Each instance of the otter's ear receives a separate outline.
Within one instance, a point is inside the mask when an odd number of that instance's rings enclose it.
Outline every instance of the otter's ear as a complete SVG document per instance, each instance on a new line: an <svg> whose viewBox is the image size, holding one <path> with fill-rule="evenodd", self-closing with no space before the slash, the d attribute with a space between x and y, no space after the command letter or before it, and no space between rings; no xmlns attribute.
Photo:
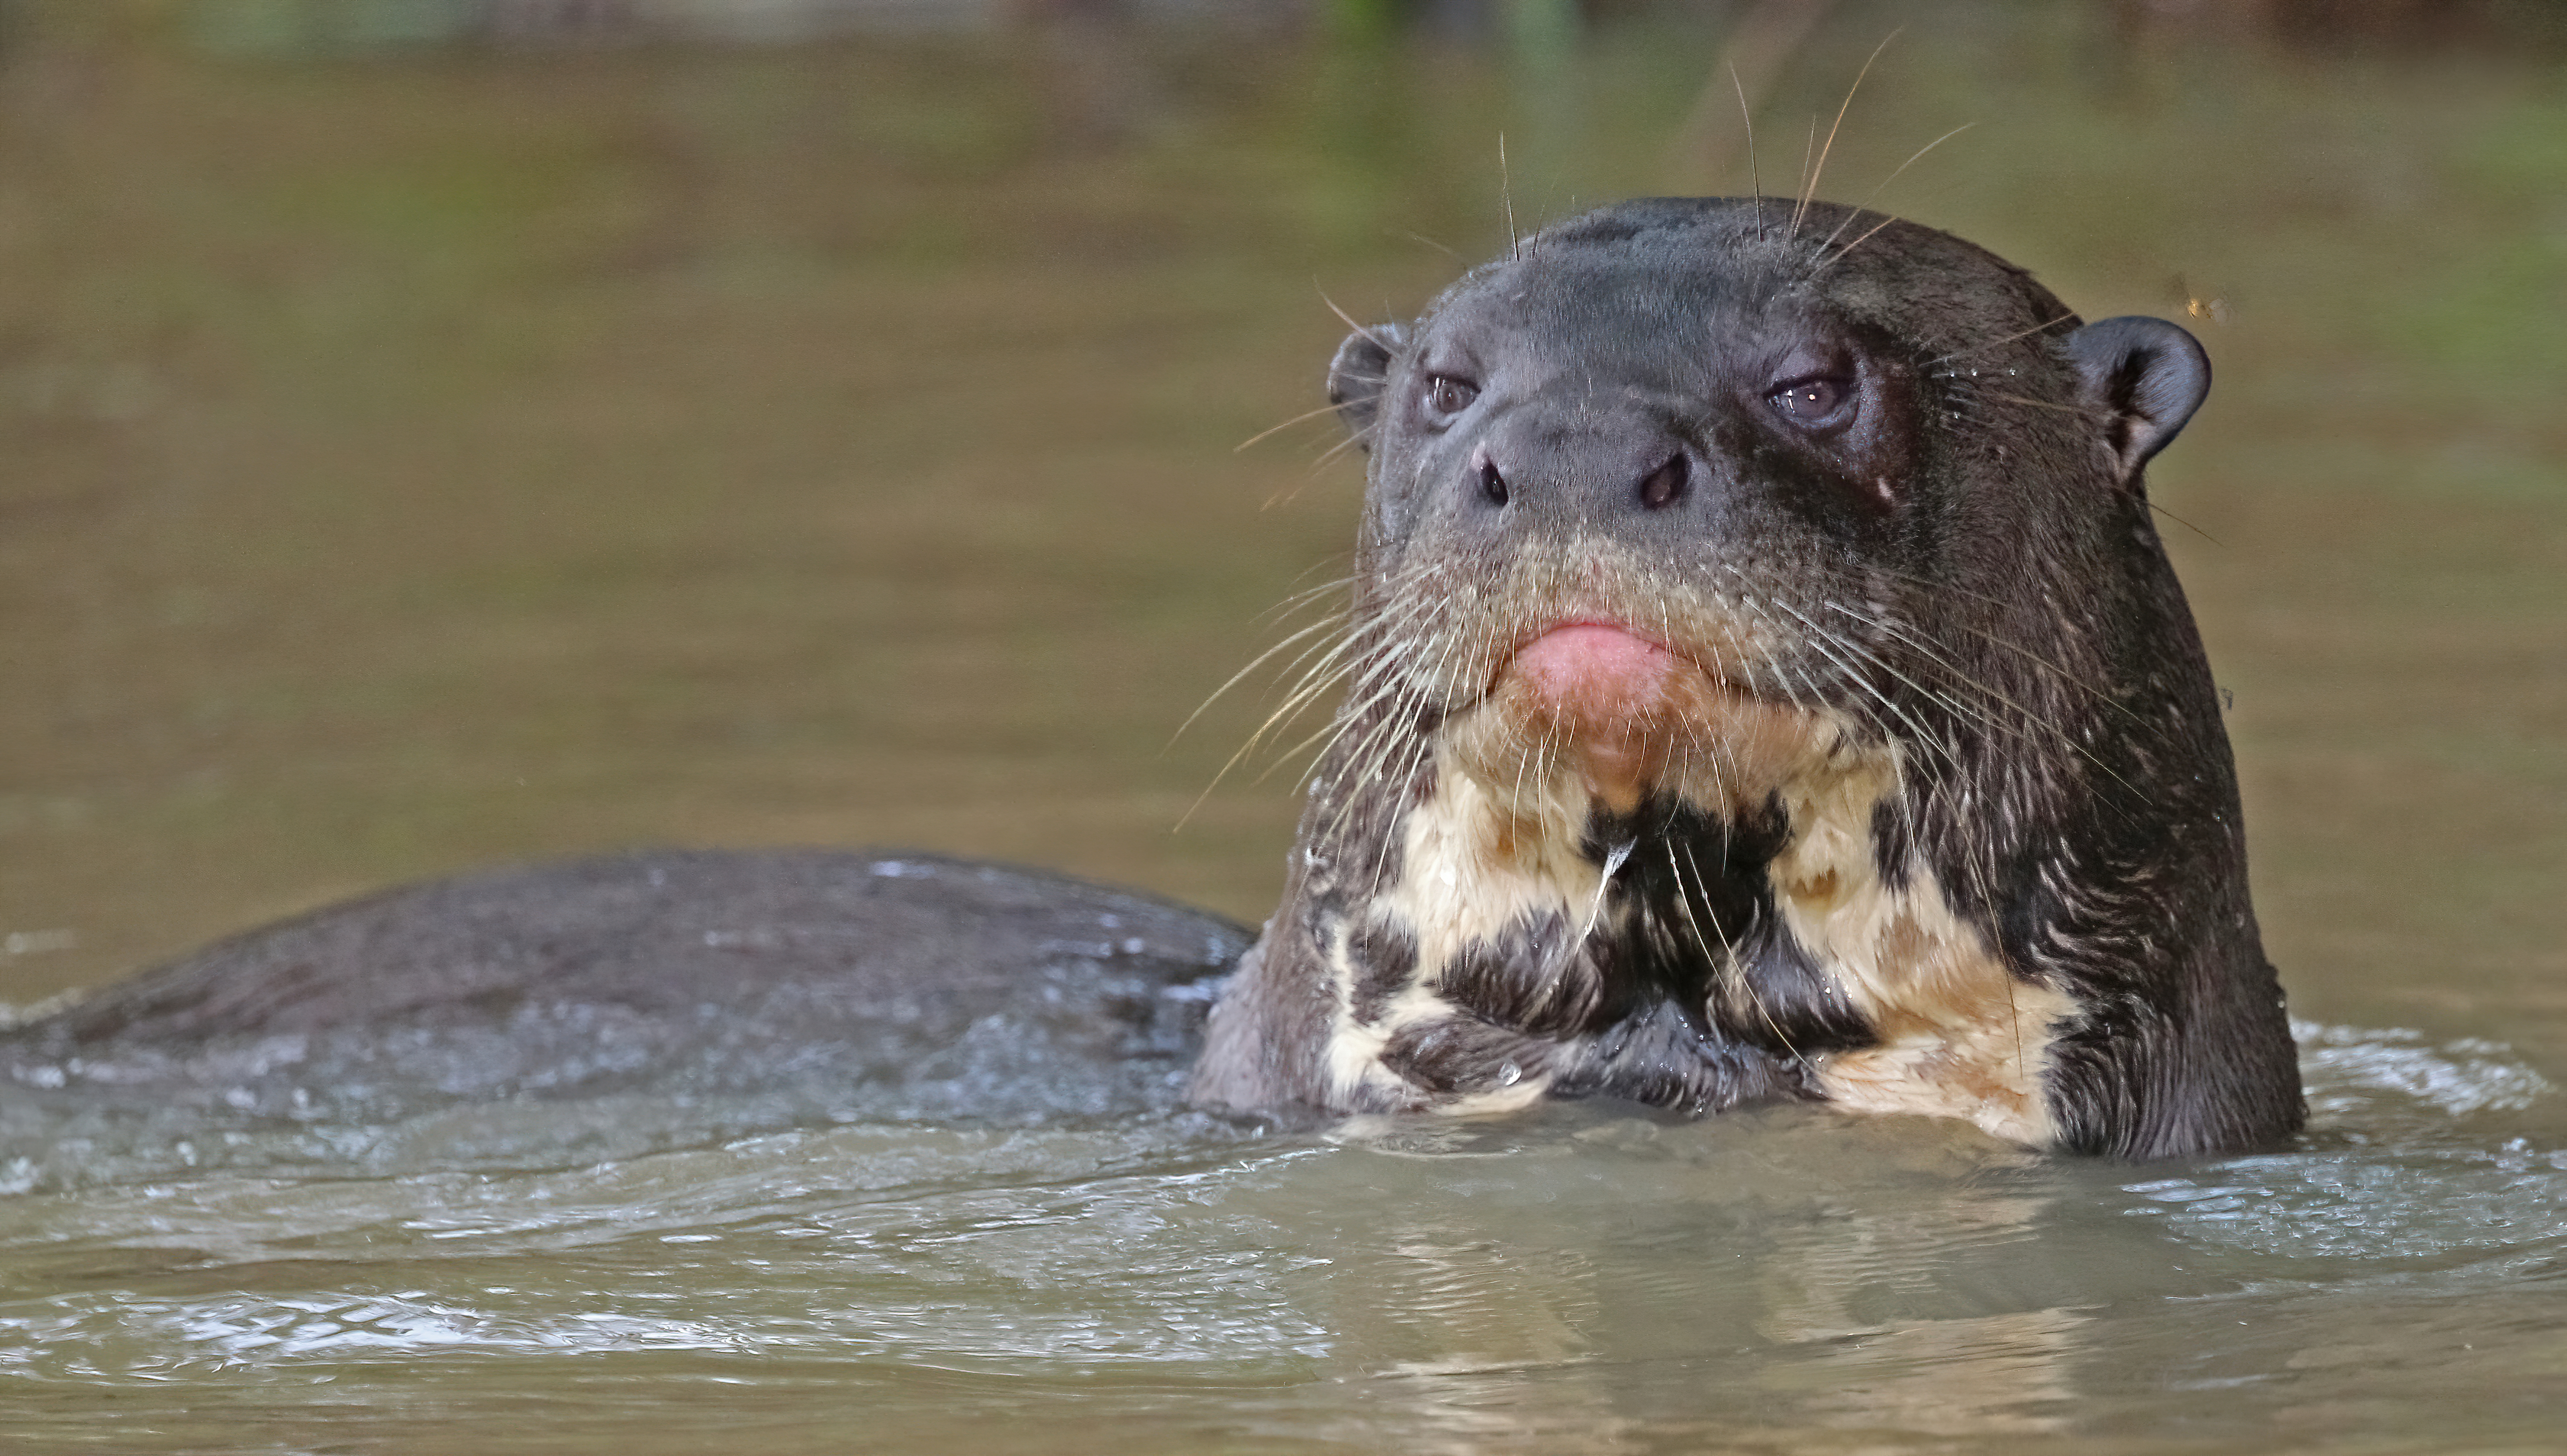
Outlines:
<svg viewBox="0 0 2567 1456"><path fill-rule="evenodd" d="M1345 339L1332 359L1328 374L1328 398L1354 440L1369 452L1369 435L1394 355L1407 346L1407 327L1391 322L1356 330Z"/></svg>
<svg viewBox="0 0 2567 1456"><path fill-rule="evenodd" d="M2172 440L2207 395L2211 372L2207 355L2189 333L2174 324L2154 318L2130 316L2102 320L2077 330L2067 340L2068 353L2083 378L2088 403L2108 421L2107 442L2117 455L2124 484L2134 479L2146 460Z"/></svg>

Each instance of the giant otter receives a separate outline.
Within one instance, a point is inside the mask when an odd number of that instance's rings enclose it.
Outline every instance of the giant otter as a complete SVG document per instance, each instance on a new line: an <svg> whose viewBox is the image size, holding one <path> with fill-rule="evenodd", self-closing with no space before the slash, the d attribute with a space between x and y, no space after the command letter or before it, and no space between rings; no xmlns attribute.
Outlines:
<svg viewBox="0 0 2567 1456"><path fill-rule="evenodd" d="M2085 326L2022 270L1952 235L1849 208L1743 199L1645 199L1564 221L1461 279L1412 324L1357 331L1335 358L1329 396L1371 456L1344 700L1291 856L1285 900L1217 1009L1192 1093L1211 1106L1368 1111L1499 1109L1547 1096L1608 1095L1697 1113L1775 1097L1954 1117L2030 1145L2140 1157L2247 1148L2290 1134L2303 1118L2293 1044L2250 905L2232 761L2199 641L2150 519L2141 467L2187 421L2209 384L2199 346L2171 323L2123 317Z"/></svg>
<svg viewBox="0 0 2567 1456"><path fill-rule="evenodd" d="M807 854L651 856L448 881L257 932L0 1035L1 1114L37 1101L229 1108L254 1116L382 1115L426 1101L791 1086L786 1116L1102 1116L1173 1104L1277 1115L1508 1109L1542 1097L1605 1096L1698 1113L1769 1099L1955 1117L2032 1146L2140 1157L2247 1148L2288 1135L2302 1119L2293 1048L2248 899L2233 769L2201 649L2150 520L2141 469L2198 406L2209 370L2181 329L2143 318L2083 325L2022 271L1950 235L1856 210L1759 200L1654 198L1565 221L1462 279L1413 324L1358 331L1337 354L1329 394L1371 457L1345 700L1290 856L1286 896L1201 1030L1210 983L1248 944L1228 923L1056 877L942 860Z"/></svg>

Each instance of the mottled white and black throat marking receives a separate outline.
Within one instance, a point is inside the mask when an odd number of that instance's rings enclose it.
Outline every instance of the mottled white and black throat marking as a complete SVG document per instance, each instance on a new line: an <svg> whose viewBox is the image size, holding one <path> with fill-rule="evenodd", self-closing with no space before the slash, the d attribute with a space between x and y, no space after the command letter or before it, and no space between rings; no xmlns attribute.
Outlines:
<svg viewBox="0 0 2567 1456"><path fill-rule="evenodd" d="M1891 750L1848 747L1750 813L1718 812L1660 793L1625 815L1590 809L1572 836L1507 812L1467 774L1445 771L1405 820L1394 872L1379 893L1348 907L1326 952L1335 1003L1325 1054L1334 1100L1348 1108L1490 1112L1551 1096L1610 1096L1694 1113L1776 1098L1823 1099L1853 1108L1961 1117L2017 1142L2045 1142L2053 1132L2040 1089L2053 1027L2075 1010L2062 996L2009 975L1980 937L1955 918L1929 873L1911 863L1885 870L1871 823L1898 784Z"/></svg>

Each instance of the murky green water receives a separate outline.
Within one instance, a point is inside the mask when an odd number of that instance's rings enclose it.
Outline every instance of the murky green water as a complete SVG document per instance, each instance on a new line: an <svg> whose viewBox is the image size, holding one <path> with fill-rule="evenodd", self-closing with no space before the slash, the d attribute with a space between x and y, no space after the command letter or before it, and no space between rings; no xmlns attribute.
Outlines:
<svg viewBox="0 0 2567 1456"><path fill-rule="evenodd" d="M2123 34L2075 8L1835 8L1761 99L1758 176L1779 191L1880 35L1909 22L1853 107L1824 190L1858 201L1934 137L1971 122L1877 198L2026 262L2089 316L2198 308L2219 375L2210 406L2151 473L2234 715L2267 940L2303 1017L2317 1124L2299 1151L2148 1169L2030 1160L1953 1127L1781 1112L1688 1126L1569 1109L1519 1122L1255 1140L1187 1122L1022 1128L837 1126L576 1166L451 1172L458 1122L349 1130L348 1177L187 1173L191 1148L101 1148L86 1181L0 1194L0 1444L37 1451L796 1450L2550 1450L2567 1420L2567 59L2540 43L2279 47L2212 27ZM26 1005L283 912L422 874L633 843L904 843L1047 863L1262 917L1279 885L1291 775L1238 774L1170 833L1262 711L1250 691L1166 746L1190 710L1276 634L1260 612L1340 568L1358 481L1323 421L1231 448L1306 408L1348 311L1406 308L1506 235L1497 136L1521 221L1630 192L1745 187L1717 20L1622 20L1564 68L1435 48L1335 51L1271 31L1161 36L1135 57L1062 31L764 52L614 51L210 62L61 4L32 9L0 77L0 999ZM493 1108L518 1143L614 1109Z"/></svg>

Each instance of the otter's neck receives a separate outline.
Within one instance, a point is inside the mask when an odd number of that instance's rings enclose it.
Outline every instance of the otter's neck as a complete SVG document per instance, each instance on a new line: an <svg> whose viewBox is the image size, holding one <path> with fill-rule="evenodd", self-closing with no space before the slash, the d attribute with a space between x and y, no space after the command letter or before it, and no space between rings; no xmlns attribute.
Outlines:
<svg viewBox="0 0 2567 1456"><path fill-rule="evenodd" d="M1197 1099L1242 1107L1290 1100L1329 1111L1495 1111L1551 1095L1608 1095L1697 1113L1752 1101L1796 1098L1964 1118L2017 1141L2044 1142L2054 1133L2042 1083L2054 1028L2074 1008L2055 992L2012 976L1981 934L1955 917L1932 873L1882 849L1881 826L1897 816L1901 777L1894 750L1850 747L1748 802L1735 793L1716 811L1696 796L1655 788L1625 810L1601 804L1569 780L1493 788L1440 753L1421 753L1402 779L1325 780L1306 817L1291 892L1217 1018Z"/></svg>

